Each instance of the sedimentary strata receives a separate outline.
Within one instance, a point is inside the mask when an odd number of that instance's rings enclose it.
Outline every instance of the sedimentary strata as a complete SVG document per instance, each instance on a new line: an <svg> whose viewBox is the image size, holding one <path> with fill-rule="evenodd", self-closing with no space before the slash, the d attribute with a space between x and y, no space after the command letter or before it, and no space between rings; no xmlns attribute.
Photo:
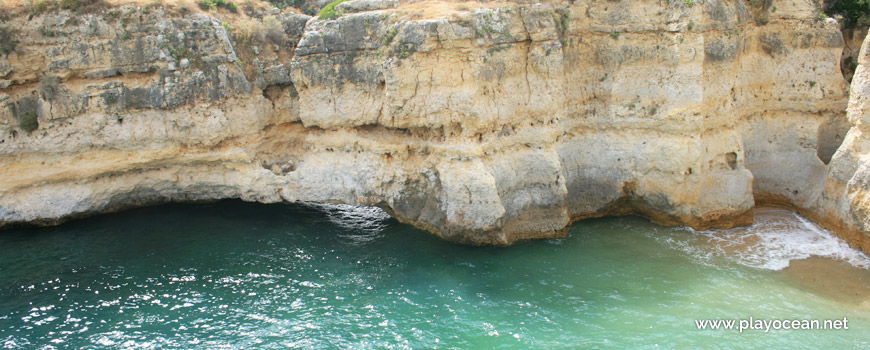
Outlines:
<svg viewBox="0 0 870 350"><path fill-rule="evenodd" d="M332 21L284 10L218 19L218 14L181 14L162 8L116 7L82 15L66 11L10 18L6 25L15 29L15 49L0 57L0 223L54 223L71 217L166 201L236 198L258 202L309 201L381 206L398 219L454 241L478 244L508 244L520 239L559 237L573 220L634 212L666 225L687 225L698 229L749 224L755 205L771 203L791 206L840 233L852 243L870 251L862 130L867 80L864 54L850 93L839 67L844 42L836 21L820 17L812 1L772 1L772 8L753 8L740 1L724 1L424 2L354 0L340 5L347 13Z"/></svg>

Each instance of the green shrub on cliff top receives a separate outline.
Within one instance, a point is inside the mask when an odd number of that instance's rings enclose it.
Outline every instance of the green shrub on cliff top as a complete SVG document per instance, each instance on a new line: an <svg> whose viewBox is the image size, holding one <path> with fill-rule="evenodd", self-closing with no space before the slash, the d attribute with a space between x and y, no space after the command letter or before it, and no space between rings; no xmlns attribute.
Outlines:
<svg viewBox="0 0 870 350"><path fill-rule="evenodd" d="M826 11L828 15L840 14L844 17L843 27L847 28L866 27L870 24L870 0L835 0L830 8Z"/></svg>
<svg viewBox="0 0 870 350"><path fill-rule="evenodd" d="M237 13L238 9L237 5L230 1L220 0L200 0L197 5L202 9L208 11L216 8L217 7L221 7L226 9L233 13Z"/></svg>
<svg viewBox="0 0 870 350"><path fill-rule="evenodd" d="M390 27L392 28L389 28L382 42L383 42L384 45L388 45L393 39L396 35L397 31L395 27Z"/></svg>
<svg viewBox="0 0 870 350"><path fill-rule="evenodd" d="M335 9L335 6L341 3L350 0L338 0L333 2L332 2L327 5L320 11L319 15L319 19L324 20L331 20L339 17L343 14Z"/></svg>

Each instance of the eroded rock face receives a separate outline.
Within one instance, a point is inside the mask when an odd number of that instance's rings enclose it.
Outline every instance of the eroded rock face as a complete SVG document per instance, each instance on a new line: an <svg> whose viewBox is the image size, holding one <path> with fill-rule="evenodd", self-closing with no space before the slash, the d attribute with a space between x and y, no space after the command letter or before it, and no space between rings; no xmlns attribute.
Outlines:
<svg viewBox="0 0 870 350"><path fill-rule="evenodd" d="M870 173L867 168L870 151L870 139L867 135L870 118L870 35L865 40L858 57L859 63L852 79L850 96L847 112L850 128L845 136L845 140L833 156L829 165L817 199L804 210L812 218L834 229L842 236L851 242L856 243L866 252L870 252L870 240L867 235L870 230L870 197L867 192L870 185Z"/></svg>
<svg viewBox="0 0 870 350"><path fill-rule="evenodd" d="M756 25L755 14L740 1L709 0L692 2L624 1L557 3L413 3L391 9L354 13L329 21L288 13L262 19L266 38L255 45L237 39L220 20L203 15L167 16L159 10L146 13L133 7L73 18L67 13L13 19L22 28L20 50L0 59L9 87L0 90L0 166L0 223L47 222L129 206L177 200L232 198L264 202L304 200L382 206L397 218L450 240L478 244L508 244L519 239L559 237L572 220L612 214L638 213L662 224L708 228L750 224L756 202L782 202L813 213L837 207L829 222L852 222L842 212L867 221L864 202L843 202L832 178L861 191L868 187L850 181L861 163L851 140L839 146L851 125L845 117L847 86L838 67L844 41L835 22L817 19L811 2L789 1ZM854 223L850 240L867 248L867 228ZM29 133L21 129L19 121L36 114L39 127ZM56 89L40 89L43 74L61 77ZM47 38L38 29L49 24L66 34Z"/></svg>

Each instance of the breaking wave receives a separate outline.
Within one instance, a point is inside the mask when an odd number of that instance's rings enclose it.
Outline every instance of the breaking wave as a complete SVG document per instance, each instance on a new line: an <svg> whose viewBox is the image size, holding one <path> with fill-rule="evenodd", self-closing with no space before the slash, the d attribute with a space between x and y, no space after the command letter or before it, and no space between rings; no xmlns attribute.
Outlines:
<svg viewBox="0 0 870 350"><path fill-rule="evenodd" d="M781 270L789 266L790 261L809 258L813 256L840 260L859 268L870 269L870 258L858 250L850 247L846 242L794 212L783 209L763 208L756 211L755 222L752 226L729 229L720 229L697 231L687 228L693 235L685 239L670 237L664 239L666 244L706 260L716 257L723 257L743 265L762 269Z"/></svg>

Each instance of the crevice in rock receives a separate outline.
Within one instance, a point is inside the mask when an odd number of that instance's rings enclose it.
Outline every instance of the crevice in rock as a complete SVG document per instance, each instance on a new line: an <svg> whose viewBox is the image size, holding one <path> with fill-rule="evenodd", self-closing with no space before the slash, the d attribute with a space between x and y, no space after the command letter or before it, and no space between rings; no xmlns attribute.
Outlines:
<svg viewBox="0 0 870 350"><path fill-rule="evenodd" d="M731 170L733 170L737 169L737 156L736 152L730 152L726 154L725 153L726 162L728 166Z"/></svg>
<svg viewBox="0 0 870 350"><path fill-rule="evenodd" d="M846 118L843 114L842 116L834 117L829 121L821 123L817 132L817 156L825 165L829 164L833 156L842 143L846 134L851 126Z"/></svg>

